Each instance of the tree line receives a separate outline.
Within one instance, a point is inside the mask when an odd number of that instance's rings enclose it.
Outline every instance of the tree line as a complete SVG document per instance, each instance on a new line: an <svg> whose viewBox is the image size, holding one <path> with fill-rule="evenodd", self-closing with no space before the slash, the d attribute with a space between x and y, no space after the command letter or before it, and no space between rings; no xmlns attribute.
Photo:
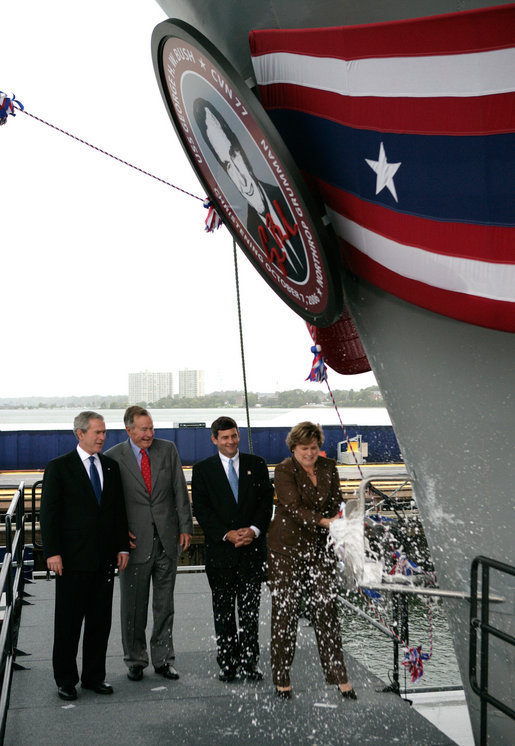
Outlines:
<svg viewBox="0 0 515 746"><path fill-rule="evenodd" d="M286 408L294 408L314 406L333 406L329 393L318 390L309 390L294 389L266 394L260 394L250 391L247 396L249 407ZM213 392L202 397L186 398L166 397L155 402L144 404L150 408L180 409L195 408L222 408L227 407L240 408L245 406L245 397L243 391ZM357 407L384 407L384 402L377 386L373 386L357 391L351 390L337 390L332 393L338 406Z"/></svg>
<svg viewBox="0 0 515 746"><path fill-rule="evenodd" d="M56 397L0 398L0 409L27 408L53 408L76 407L98 409L125 409L128 405L127 395L83 395L85 396ZM248 407L287 408L296 408L314 406L333 406L329 393L316 389L309 390L294 389L270 393L248 392ZM203 396L189 398L168 396L153 402L136 402L142 406L154 409L198 409L221 408L238 408L245 407L245 392L233 390L213 392ZM372 386L361 390L334 390L333 395L337 405L345 407L385 407L378 386Z"/></svg>

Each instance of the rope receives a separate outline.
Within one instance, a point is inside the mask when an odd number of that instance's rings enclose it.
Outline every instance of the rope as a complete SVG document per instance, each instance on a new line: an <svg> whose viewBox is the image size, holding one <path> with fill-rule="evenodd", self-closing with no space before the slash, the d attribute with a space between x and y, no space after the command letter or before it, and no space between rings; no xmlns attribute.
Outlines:
<svg viewBox="0 0 515 746"><path fill-rule="evenodd" d="M108 152L69 132L27 111L22 108L23 113L37 121L109 157L118 162L131 168L189 196L204 202L205 200L147 171L136 166L113 154ZM243 378L247 421L249 447L250 453L253 453L248 396L245 362L243 337L241 311L236 244L233 238L233 244L238 315ZM207 223L210 218L214 221L214 227L218 227L221 223L217 215L210 210L206 224L206 230L213 230L213 225L208 226ZM211 205L204 205L209 208Z"/></svg>
<svg viewBox="0 0 515 746"><path fill-rule="evenodd" d="M431 609L428 601L430 632L430 653L422 653L422 646L409 647L408 643L401 638L396 630L392 629L360 586L357 586L358 593L364 598L368 606L383 626L388 630L398 643L404 648L405 656L402 664L409 673L414 684L423 674L423 662L431 659L433 654L433 629ZM315 325L308 325L314 344L311 350L314 354L311 372L307 380L320 382L324 380L348 445L348 449L352 452L356 465L362 480L364 476L355 452L351 447L350 440L341 416L328 380L327 369L321 346L317 344L316 335L317 331ZM387 538L393 550L398 551L399 558L401 555L400 550L396 550L388 527L384 527L387 534Z"/></svg>
<svg viewBox="0 0 515 746"><path fill-rule="evenodd" d="M342 420L332 391L329 384L325 359L321 346L317 342L317 330L316 325L308 324L308 328L310 332L314 345L311 349L314 355L311 372L306 380L317 382L325 381L330 397L336 412L343 432L346 440L348 449L352 454L362 480L364 476L357 458L356 454L351 445L350 439Z"/></svg>
<svg viewBox="0 0 515 746"><path fill-rule="evenodd" d="M401 663L410 675L413 684L423 675L423 663L432 659L433 655L433 629L432 608L429 600L426 601L428 607L429 629L429 653L422 653L422 645L410 647L389 624L379 612L374 604L364 592L362 588L358 586L357 591L365 600L368 607L370 608L374 615L404 649L405 653L405 657Z"/></svg>
<svg viewBox="0 0 515 746"><path fill-rule="evenodd" d="M236 245L235 239L233 237L233 251L234 257L235 279L239 327L240 343L242 366L242 370L244 389L247 423L249 449L250 453L253 453L249 408L248 399L248 393L246 377L246 373L244 349L241 310L239 284L238 267Z"/></svg>
<svg viewBox="0 0 515 746"><path fill-rule="evenodd" d="M24 114L69 137L113 159L118 162L154 179L159 182L164 184L187 195L203 202L203 198L193 194L161 178L156 176L151 173L128 162L119 157L112 154L98 147L43 119L25 110L22 110Z"/></svg>
<svg viewBox="0 0 515 746"><path fill-rule="evenodd" d="M356 454L351 445L349 436L344 425L340 415L338 407L334 398L334 396L329 384L328 380L326 375L325 381L327 388L335 409L345 438L347 442L348 449L352 452L354 460L359 472L361 479L365 478L361 468L361 467L357 459Z"/></svg>

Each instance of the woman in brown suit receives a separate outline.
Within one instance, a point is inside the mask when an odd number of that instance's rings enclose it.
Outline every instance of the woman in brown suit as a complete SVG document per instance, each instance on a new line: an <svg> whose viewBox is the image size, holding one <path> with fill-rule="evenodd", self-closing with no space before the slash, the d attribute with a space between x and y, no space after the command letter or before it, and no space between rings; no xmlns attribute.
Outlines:
<svg viewBox="0 0 515 746"><path fill-rule="evenodd" d="M324 434L321 427L310 422L302 422L292 428L285 441L293 454L275 468L275 482L277 509L268 534L269 559L268 564L268 576L272 597L271 657L273 679L278 697L291 699L290 670L294 656L301 601L304 597L315 633L322 666L327 683L336 685L345 699L357 699L356 695L348 680L343 657L341 633L336 604L336 558L327 547L328 527L337 518L341 501L340 484L335 461L319 456Z"/></svg>

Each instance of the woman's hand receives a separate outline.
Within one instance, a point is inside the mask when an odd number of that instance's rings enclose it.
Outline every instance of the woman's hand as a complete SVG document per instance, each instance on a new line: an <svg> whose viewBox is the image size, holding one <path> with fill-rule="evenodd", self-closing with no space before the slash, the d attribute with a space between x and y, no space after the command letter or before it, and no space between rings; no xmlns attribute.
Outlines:
<svg viewBox="0 0 515 746"><path fill-rule="evenodd" d="M329 529L331 523L339 518L339 517L338 513L336 515L330 518L323 518L320 520L318 525L324 528Z"/></svg>

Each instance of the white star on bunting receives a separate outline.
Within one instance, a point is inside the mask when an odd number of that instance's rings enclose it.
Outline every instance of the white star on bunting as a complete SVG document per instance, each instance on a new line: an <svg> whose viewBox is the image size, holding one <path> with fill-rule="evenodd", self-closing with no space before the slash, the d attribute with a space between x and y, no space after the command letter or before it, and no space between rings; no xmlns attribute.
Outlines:
<svg viewBox="0 0 515 746"><path fill-rule="evenodd" d="M376 183L376 195L386 187L390 192L397 203L398 201L393 178L401 164L401 162L397 163L388 163L384 148L383 142L381 142L378 160L374 161L369 159L365 159L367 163L377 176Z"/></svg>

